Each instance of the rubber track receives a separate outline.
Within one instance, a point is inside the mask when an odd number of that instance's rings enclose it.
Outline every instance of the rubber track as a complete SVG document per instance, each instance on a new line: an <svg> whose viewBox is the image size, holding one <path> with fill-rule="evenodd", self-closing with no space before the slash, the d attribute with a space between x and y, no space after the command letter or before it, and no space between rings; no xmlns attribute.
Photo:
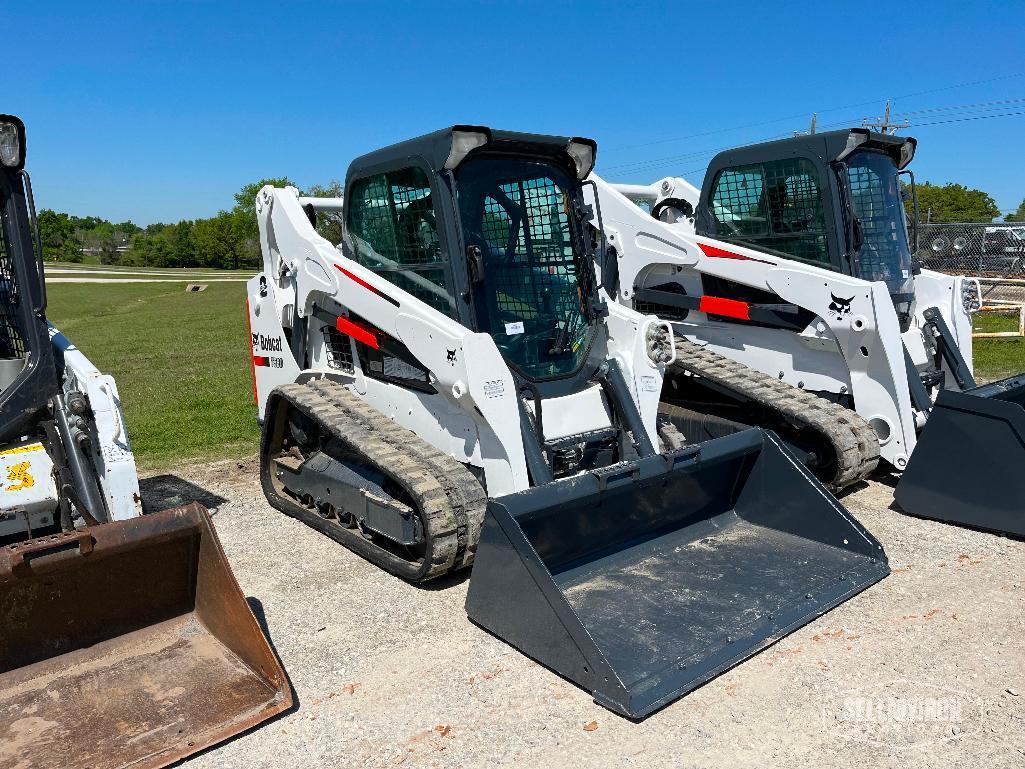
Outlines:
<svg viewBox="0 0 1025 769"><path fill-rule="evenodd" d="M430 549L431 561L416 579L421 580L431 579L470 565L475 554L487 501L487 497L477 479L461 464L438 450L412 432L393 421L341 385L327 380L312 380L305 384L288 385L278 388L278 393L293 406L317 422L321 430L401 486L415 503L425 526L425 535L433 545Z"/></svg>
<svg viewBox="0 0 1025 769"><path fill-rule="evenodd" d="M694 374L740 394L781 415L788 423L815 431L832 445L838 466L833 478L823 480L831 487L839 489L866 478L878 466L880 449L877 435L873 428L854 411L807 391L795 387L688 340L678 338L676 342L678 357L672 368Z"/></svg>

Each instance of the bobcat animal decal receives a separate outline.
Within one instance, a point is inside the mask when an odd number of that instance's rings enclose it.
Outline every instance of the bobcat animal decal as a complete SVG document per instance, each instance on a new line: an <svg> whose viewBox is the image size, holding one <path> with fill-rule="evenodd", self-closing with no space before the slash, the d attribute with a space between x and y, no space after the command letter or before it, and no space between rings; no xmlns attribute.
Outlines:
<svg viewBox="0 0 1025 769"><path fill-rule="evenodd" d="M843 320L845 315L851 313L851 306L854 296L845 299L837 296L831 293L831 301L828 308L836 317L837 320Z"/></svg>

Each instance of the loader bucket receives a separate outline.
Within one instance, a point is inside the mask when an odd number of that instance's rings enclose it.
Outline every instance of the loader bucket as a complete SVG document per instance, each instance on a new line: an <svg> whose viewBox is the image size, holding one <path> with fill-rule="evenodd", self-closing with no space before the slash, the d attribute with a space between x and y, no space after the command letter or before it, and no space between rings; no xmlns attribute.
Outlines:
<svg viewBox="0 0 1025 769"><path fill-rule="evenodd" d="M908 464L894 492L895 500L902 509L912 515L1025 537L1025 380L1025 373L1013 377L960 392L945 390L940 392Z"/></svg>
<svg viewBox="0 0 1025 769"><path fill-rule="evenodd" d="M770 433L753 428L670 454L652 456L598 473L585 474L493 500L487 511L466 602L470 619L549 668L591 692L597 703L631 718L643 718L885 577L890 572L881 546Z"/></svg>
<svg viewBox="0 0 1025 769"><path fill-rule="evenodd" d="M196 504L0 548L0 767L43 769L148 769L165 766L257 724L291 706L291 691L285 676L231 572L205 510Z"/></svg>

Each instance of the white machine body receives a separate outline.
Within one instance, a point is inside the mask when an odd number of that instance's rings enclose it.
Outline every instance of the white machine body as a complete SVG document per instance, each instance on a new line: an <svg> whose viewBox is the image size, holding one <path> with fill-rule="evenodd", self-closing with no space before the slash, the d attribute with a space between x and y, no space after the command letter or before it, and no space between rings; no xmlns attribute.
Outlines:
<svg viewBox="0 0 1025 769"><path fill-rule="evenodd" d="M928 411L913 407L904 350L918 372L928 369L936 345L924 314L935 308L942 316L969 368L972 360L971 319L980 292L973 279L923 270L916 277L912 323L904 333L884 282L870 282L822 268L696 234L693 216L674 216L674 222L655 219L638 204L653 205L670 197L698 204L699 190L681 178L668 178L651 185L614 185L591 173L597 194L605 237L618 256L618 302L633 306L635 289L675 283L690 297L703 297L701 308L690 311L684 320L672 322L675 333L799 388L839 397L851 396L857 412L877 431L883 459L900 471L906 466ZM743 314L744 308L703 296L702 275L714 276L775 294L785 302L814 313L814 319L801 331L736 324L715 319L734 310ZM943 363L946 385L957 387L955 374Z"/></svg>
<svg viewBox="0 0 1025 769"><path fill-rule="evenodd" d="M263 271L246 284L258 416L262 420L269 392L280 385L326 376L341 381L381 412L461 462L482 469L491 497L529 489L517 393L510 369L490 334L474 332L346 256L315 230L302 206L336 213L341 207L341 199L300 197L297 189L266 186L258 194L256 204L264 262ZM616 358L631 389L650 439L658 446L656 419L666 361L654 362L648 351L648 340L655 329L665 332L673 350L671 326L653 316L647 316L607 299L609 313L602 332L592 345L592 355ZM315 307L344 319L352 312L409 349L427 373L435 393L420 392L366 375L353 343L345 369L335 366L322 329L332 327L314 312ZM612 426L600 385L594 384L580 391L542 401L544 437L551 440ZM307 323L310 365L303 369L290 351L287 332L300 320ZM400 308L385 297L399 298Z"/></svg>
<svg viewBox="0 0 1025 769"><path fill-rule="evenodd" d="M88 418L71 417L75 430L86 434L91 448L90 465L94 468L109 520L125 520L142 514L140 491L137 470L116 385L112 377L102 374L88 358L51 324L49 328L50 340L58 359L63 361L62 391L66 395L76 392L83 394L88 404ZM27 439L0 449L0 538L22 535L57 523L59 493L56 484L53 462L42 441Z"/></svg>

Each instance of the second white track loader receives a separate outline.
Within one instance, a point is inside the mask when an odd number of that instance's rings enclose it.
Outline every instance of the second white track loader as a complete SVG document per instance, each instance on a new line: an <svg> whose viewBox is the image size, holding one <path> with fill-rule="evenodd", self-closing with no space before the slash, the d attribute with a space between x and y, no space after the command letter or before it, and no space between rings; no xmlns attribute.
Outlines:
<svg viewBox="0 0 1025 769"><path fill-rule="evenodd" d="M264 270L247 285L258 412L263 422L260 476L269 502L397 576L422 582L474 564L466 606L470 619L593 693L598 703L630 717L644 717L889 573L881 547L769 432L753 430L680 448L681 436L657 419L665 367L675 357L669 324L608 301L594 279L595 242L587 225L594 212L585 202L585 182L597 150L593 141L457 126L370 153L349 165L343 199L302 198L294 188L260 190L257 200ZM345 239L336 247L315 232L316 214L342 215Z"/></svg>
<svg viewBox="0 0 1025 769"><path fill-rule="evenodd" d="M895 493L898 503L912 514L1025 535L1025 484L1019 471L1025 439L1025 376L977 388L972 372L971 314L980 306L977 280L920 269L913 261L900 178L915 154L916 140L852 129L759 144L719 153L710 164L701 190L676 177L648 186L611 184L593 176L606 243L616 257L608 260L604 287L620 302L671 321L679 339L679 359L667 376L666 409L677 424L717 436L752 424L773 429L798 450L821 478L838 489L867 476L881 459L903 475Z"/></svg>

